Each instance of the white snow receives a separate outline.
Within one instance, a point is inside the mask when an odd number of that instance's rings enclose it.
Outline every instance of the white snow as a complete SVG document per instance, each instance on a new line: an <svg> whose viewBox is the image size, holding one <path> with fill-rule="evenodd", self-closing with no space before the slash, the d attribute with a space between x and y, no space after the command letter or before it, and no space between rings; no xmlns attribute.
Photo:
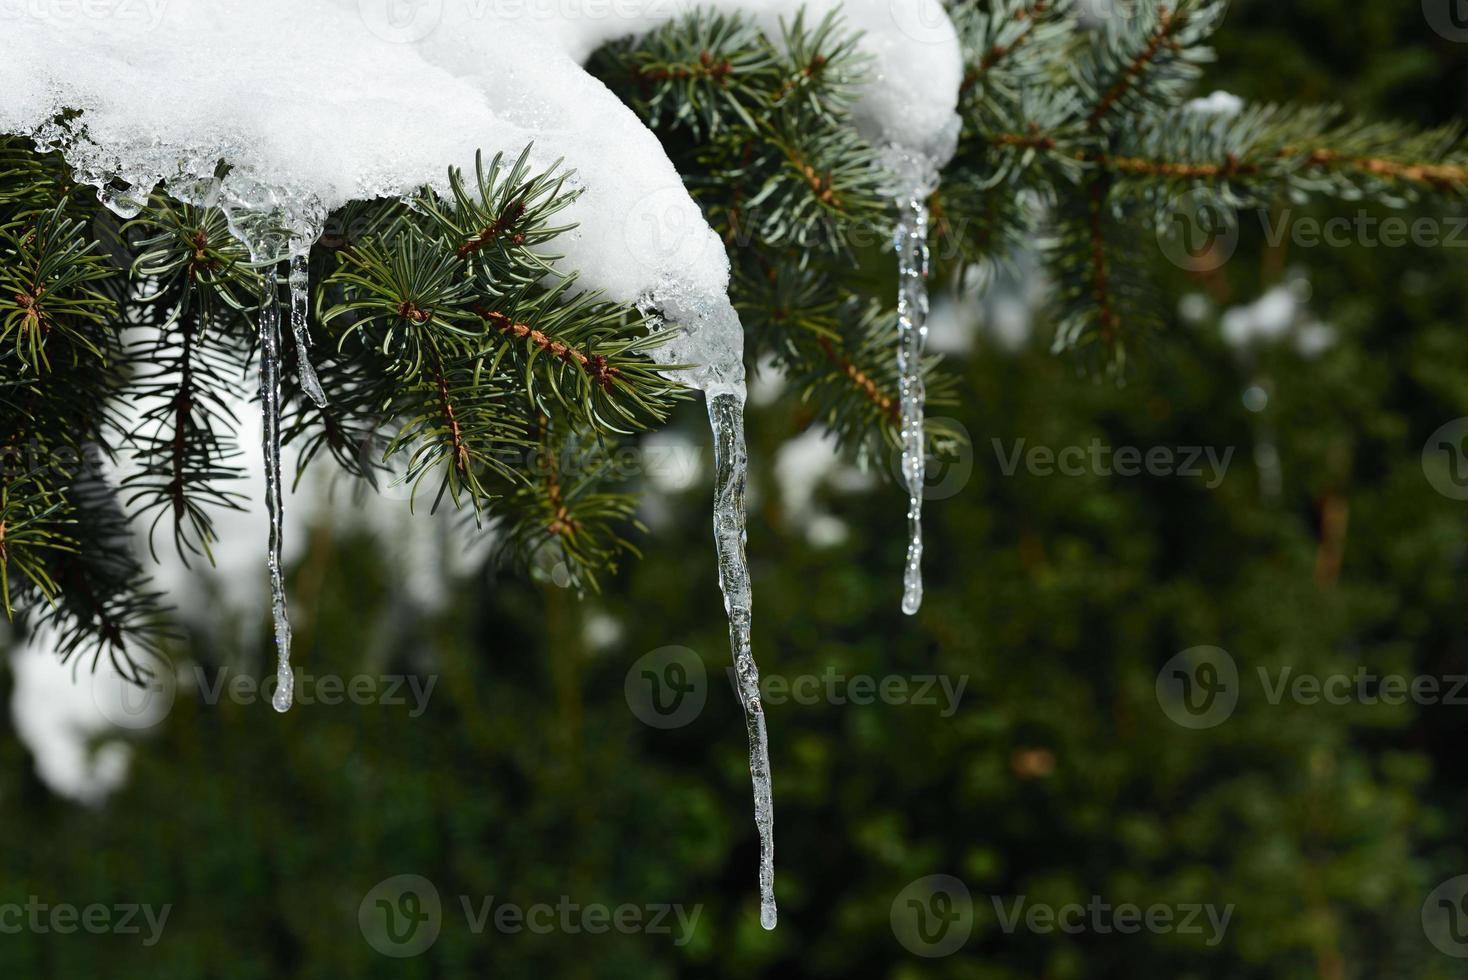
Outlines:
<svg viewBox="0 0 1468 980"><path fill-rule="evenodd" d="M15 683L9 708L16 731L32 755L38 776L56 793L87 804L99 802L125 782L131 755L130 747L112 737L120 731L113 718L125 717L126 683L111 670L99 670L94 676L62 663L51 648L55 642L49 633L31 648L13 651L9 660Z"/></svg>
<svg viewBox="0 0 1468 980"><path fill-rule="evenodd" d="M821 425L813 425L800 435L783 443L774 457L773 470L787 526L803 528L808 543L817 548L834 547L844 542L849 534L845 523L819 506L816 493L823 487L842 493L869 492L876 483L873 475L846 462L838 450L833 436Z"/></svg>
<svg viewBox="0 0 1468 980"><path fill-rule="evenodd" d="M1331 325L1319 322L1308 308L1313 290L1307 274L1301 269L1291 269L1282 283L1269 289L1254 302L1230 308L1223 313L1218 324L1223 338L1231 347L1243 350L1284 338L1291 339L1299 353L1306 358L1318 357L1335 344L1336 332Z"/></svg>
<svg viewBox="0 0 1468 980"><path fill-rule="evenodd" d="M1285 332L1294 322L1298 308L1298 302L1294 293L1287 285L1272 287L1252 304L1231 308L1225 313L1221 321L1222 333L1231 346L1244 346L1257 339L1266 340L1274 338Z"/></svg>
<svg viewBox="0 0 1468 980"><path fill-rule="evenodd" d="M0 61L0 132L24 133L61 146L86 181L102 184L114 176L134 185L133 199L160 180L184 194L190 178L211 176L219 160L229 161L223 200L252 208L274 198L292 209L403 195L426 183L443 189L449 164L470 168L476 151L515 153L534 142L533 166L547 169L562 157L584 195L565 215L581 227L555 244L566 269L579 270L582 285L625 303L649 298L690 330L675 354L708 364L739 350L737 318L709 318L707 303L726 291L729 271L725 254L651 132L601 84L576 64L607 39L642 32L696 7L694 0L434 0L404 4L398 0L172 0L156 3L95 1L80 12L71 4L43 4L5 9L6 57ZM873 59L873 80L857 108L859 126L872 139L943 157L953 135L961 62L954 30L937 0L850 0L843 8L850 26L866 31L862 47ZM749 10L768 30L802 6L797 0L714 0L714 7ZM84 110L85 138L77 138L49 122L63 107ZM699 385L735 383L732 364ZM813 15L837 6L835 0L811 0Z"/></svg>
<svg viewBox="0 0 1468 980"><path fill-rule="evenodd" d="M1230 116L1237 115L1243 109L1243 100L1236 95L1222 90L1216 90L1206 97L1194 98L1185 104L1185 109L1196 112L1224 116Z"/></svg>

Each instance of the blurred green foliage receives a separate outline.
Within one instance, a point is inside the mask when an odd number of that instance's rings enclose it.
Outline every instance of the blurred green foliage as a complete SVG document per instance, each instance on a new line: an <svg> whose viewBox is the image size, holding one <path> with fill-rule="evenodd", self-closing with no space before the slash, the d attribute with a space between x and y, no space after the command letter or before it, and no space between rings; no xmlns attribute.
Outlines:
<svg viewBox="0 0 1468 980"><path fill-rule="evenodd" d="M1436 494L1422 472L1422 444L1442 423L1468 414L1468 280L1456 249L1275 249L1246 221L1238 255L1218 273L1196 281L1155 258L1175 297L1198 291L1216 309L1251 300L1296 264L1310 269L1314 313L1339 330L1340 342L1314 361L1278 345L1246 364L1220 340L1213 315L1189 325L1176 316L1123 388L1087 380L1038 342L1014 354L982 341L966 362L957 418L973 437L973 473L958 495L928 504L927 606L911 621L898 612L903 505L895 489L822 499L853 532L844 543L816 549L775 493L773 452L809 421L788 401L753 414L755 645L766 674L968 678L953 716L936 706L770 703L781 927L758 929L753 825L739 705L724 675L726 648L703 485L671 500L636 563L593 601L492 571L462 585L444 614L417 614L371 540L319 528L290 581L302 672L433 677L436 687L420 718L403 706L302 706L280 718L258 703L207 706L184 690L167 721L137 741L130 782L102 808L83 808L48 793L16 738L2 739L0 902L171 903L164 939L149 949L134 935L0 934L0 974L9 977L503 977L1268 978L1445 978L1464 974L1423 936L1421 905L1437 883L1468 871L1468 771L1458 746L1463 706L1268 704L1254 672L1468 674L1464 629L1468 506ZM1440 124L1463 110L1468 50L1431 32L1417 5L1239 2L1205 82L1252 99L1338 100L1364 113ZM1235 904L1226 935L1004 933L989 896L1035 901ZM1218 488L1182 478L1004 475L993 445L1207 446L1235 452ZM474 933L458 900L701 906L691 943L675 945L676 934ZM1181 649L1207 644L1230 650L1244 676L1238 709L1222 726L1194 732L1170 722L1154 695L1158 670ZM426 953L399 961L376 953L357 926L358 905L377 882L405 872L429 877L444 900L442 934ZM624 700L624 677L640 655L671 644L696 650L710 677L707 706L689 726L663 731L641 724ZM934 873L963 879L974 899L973 936L957 955L925 960L902 947L888 922L894 900L911 881ZM236 649L227 622L188 637L187 649L205 667L266 674L267 648ZM1267 423L1279 445L1283 493L1262 498L1252 453ZM1239 393L1266 374L1275 392L1263 415L1247 412ZM589 616L621 623L615 642L587 642ZM697 407L687 406L680 423L703 444Z"/></svg>

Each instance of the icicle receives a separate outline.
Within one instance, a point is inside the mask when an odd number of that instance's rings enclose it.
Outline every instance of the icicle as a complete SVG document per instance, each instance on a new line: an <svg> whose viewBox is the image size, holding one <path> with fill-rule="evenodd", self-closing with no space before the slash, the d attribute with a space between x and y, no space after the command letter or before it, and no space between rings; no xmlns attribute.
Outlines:
<svg viewBox="0 0 1468 980"><path fill-rule="evenodd" d="M124 220L129 220L139 215L149 201L155 185L145 179L125 180L104 175L94 179L98 186L97 195L100 203ZM118 186L119 182L125 186Z"/></svg>
<svg viewBox="0 0 1468 980"><path fill-rule="evenodd" d="M280 339L280 319L275 268L272 264L261 270L262 283L259 319L260 384L267 509L269 525L268 557L273 625L277 652L277 687L272 698L272 705L277 712L286 712L293 704L294 675L290 663L291 630L288 618L282 568L283 513L281 471L279 349ZM251 256L253 262L271 261L279 257L272 251L264 255L252 245Z"/></svg>
<svg viewBox="0 0 1468 980"><path fill-rule="evenodd" d="M289 285L291 292L291 324L297 357L298 378L302 389L318 407L325 407L327 400L309 356L310 341L308 327L309 283L309 252L312 242L301 239L292 239L289 267Z"/></svg>
<svg viewBox="0 0 1468 980"><path fill-rule="evenodd" d="M925 386L922 374L922 363L927 339L929 251L927 243L929 216L924 193L917 193L903 203L902 217L896 230L895 243L899 266L898 324L899 336L898 359L901 410L902 478L909 495L908 514L909 541L904 572L903 612L912 616L919 611L923 597L922 564L922 509L925 473L925 437L924 432Z"/></svg>
<svg viewBox="0 0 1468 980"><path fill-rule="evenodd" d="M759 876L762 926L768 930L776 928L777 910L774 894L773 803L766 725L760 695L759 671L751 650L752 591L745 549L746 534L745 493L748 463L744 431L744 394L742 385L736 390L707 395L715 455L715 496L714 525L720 583L729 620L731 644L739 692L745 715L756 824L760 841Z"/></svg>
<svg viewBox="0 0 1468 980"><path fill-rule="evenodd" d="M207 188L194 188L190 194L218 200L233 236L245 245L262 278L259 318L260 394L267 511L269 528L267 562L270 584L272 617L277 656L277 686L271 702L277 712L289 711L294 701L294 676L290 661L291 634L284 586L282 562L284 510L281 470L281 411L280 366L281 323L276 266L289 257L292 322L295 331L303 388L320 405L325 399L305 353L309 250L322 234L326 212L316 197L295 195L252 180L231 178Z"/></svg>
<svg viewBox="0 0 1468 980"><path fill-rule="evenodd" d="M662 345L653 349L652 356L670 369L670 376L699 388L705 395L713 439L715 459L715 495L713 521L720 587L725 601L738 692L745 716L756 825L760 842L759 882L761 903L760 920L765 930L777 927L777 909L774 893L773 794L765 719L760 694L759 672L751 650L752 588L745 552L746 532L745 493L749 463L743 422L746 397L742 324L726 294L692 284L666 282L638 304L655 330L674 325ZM710 238L709 248L721 248L716 238Z"/></svg>

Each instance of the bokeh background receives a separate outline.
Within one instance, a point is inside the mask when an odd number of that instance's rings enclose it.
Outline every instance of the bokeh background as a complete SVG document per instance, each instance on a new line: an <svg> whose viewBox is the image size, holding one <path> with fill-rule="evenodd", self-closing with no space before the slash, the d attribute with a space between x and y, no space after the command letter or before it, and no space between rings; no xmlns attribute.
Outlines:
<svg viewBox="0 0 1468 980"><path fill-rule="evenodd" d="M159 936L46 929L0 927L0 974L9 977L557 977L1444 978L1468 972L1468 919L1457 877L1468 873L1468 703L1313 703L1287 694L1273 704L1258 676L1443 678L1468 674L1468 507L1423 449L1436 430L1468 414L1468 233L1436 248L1276 244L1246 215L1236 255L1212 274L1188 274L1155 255L1173 302L1167 329L1120 386L1091 379L1048 350L1044 284L1023 261L978 304L939 282L934 338L965 378L955 417L971 435L971 454L930 476L926 606L911 620L899 613L904 503L886 474L864 475L835 457L797 401L771 377L756 385L750 539L776 794L779 930L759 929L750 784L709 534L710 462L701 411L691 404L645 456L644 554L587 599L559 587L554 567L526 572L457 554L454 526L428 518L361 518L344 491L296 507L290 582L299 674L361 680L364 703L302 704L281 718L258 696L205 697L189 680L269 677L261 527L241 522L230 550L246 557L182 590L185 682L157 715L97 711L109 679L54 669L43 646L12 638L0 677L0 903L171 907ZM1362 113L1435 125L1465 114L1468 47L1436 30L1451 3L1237 0L1202 88L1264 101L1339 102ZM1201 447L1232 456L1219 477L1058 475L1001 465L1020 439L1029 447ZM1064 932L1005 927L997 908L1087 902L1233 909L1226 929ZM1157 680L1196 647L1219 647L1239 673L1233 709L1190 728L1158 694ZM548 930L479 928L461 900L482 905L674 909L658 928L593 932L581 912ZM398 943L374 896L406 916L399 874L426 878L442 902L436 939L420 952ZM661 727L635 692L673 658L702 702ZM859 677L917 690L932 677L931 697L862 698ZM1362 212L1341 204L1289 210L1288 223ZM777 696L802 678L815 697Z"/></svg>

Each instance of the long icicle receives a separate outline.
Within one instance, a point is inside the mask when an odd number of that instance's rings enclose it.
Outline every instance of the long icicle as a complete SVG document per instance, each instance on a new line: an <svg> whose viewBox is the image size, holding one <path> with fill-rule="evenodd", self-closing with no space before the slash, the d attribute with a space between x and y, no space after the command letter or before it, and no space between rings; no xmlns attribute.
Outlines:
<svg viewBox="0 0 1468 980"><path fill-rule="evenodd" d="M895 242L899 265L898 324L899 334L898 363L900 382L902 477L909 495L908 514L909 539L904 574L903 612L912 616L919 611L923 598L922 559L923 550L922 513L925 473L925 449L924 418L926 393L922 365L927 340L929 251L928 242L929 211L923 195L916 194L902 204L902 217L896 229Z"/></svg>
<svg viewBox="0 0 1468 980"><path fill-rule="evenodd" d="M291 632L287 611L282 569L283 512L281 476L280 395L279 361L280 323L275 265L271 264L261 270L262 288L259 318L260 388L267 509L269 525L268 560L272 601L272 614L277 654L277 686L272 698L272 705L277 712L286 712L293 704L294 675L290 663ZM263 257L252 253L252 260L259 262ZM268 261L278 257L273 253L263 258Z"/></svg>
<svg viewBox="0 0 1468 980"><path fill-rule="evenodd" d="M744 397L741 390L707 394L707 402L715 453L715 493L714 526L720 583L730 624L730 638L740 699L745 715L756 824L760 841L759 881L761 900L760 922L767 931L776 928L777 910L773 887L774 876L773 801L766 724L761 700L759 671L751 651L752 589L745 549L746 535L745 495L748 459L744 431Z"/></svg>
<svg viewBox="0 0 1468 980"><path fill-rule="evenodd" d="M297 358L298 377L302 389L318 407L325 407L327 399L309 357L310 340L308 326L309 284L309 252L312 242L301 239L292 239L289 269L289 285L291 293L291 324Z"/></svg>

